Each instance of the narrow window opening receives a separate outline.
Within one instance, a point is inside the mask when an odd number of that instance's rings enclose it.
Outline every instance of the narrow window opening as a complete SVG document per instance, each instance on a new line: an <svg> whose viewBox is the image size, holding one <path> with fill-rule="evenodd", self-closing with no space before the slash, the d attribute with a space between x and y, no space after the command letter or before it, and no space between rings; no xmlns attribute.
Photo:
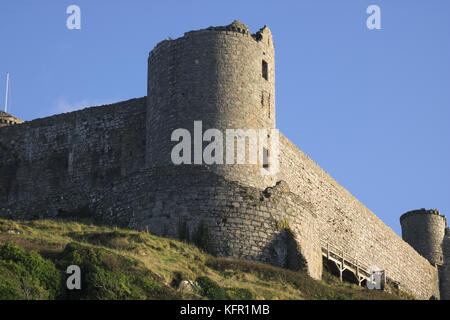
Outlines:
<svg viewBox="0 0 450 320"><path fill-rule="evenodd" d="M263 148L263 168L268 169L269 167L269 150L267 148Z"/></svg>
<svg viewBox="0 0 450 320"><path fill-rule="evenodd" d="M267 80L268 80L268 65L266 61L262 60L262 77Z"/></svg>

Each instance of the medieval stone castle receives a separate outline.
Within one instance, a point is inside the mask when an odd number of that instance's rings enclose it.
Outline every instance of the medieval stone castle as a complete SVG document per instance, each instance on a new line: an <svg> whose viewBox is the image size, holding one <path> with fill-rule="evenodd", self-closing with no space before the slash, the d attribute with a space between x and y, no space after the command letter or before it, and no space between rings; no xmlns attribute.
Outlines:
<svg viewBox="0 0 450 320"><path fill-rule="evenodd" d="M370 266L381 269L384 281L395 285L421 299L450 299L450 234L445 217L433 210L412 211L401 216L403 240L283 135L279 136L279 171L274 175L261 175L261 167L271 165L264 163L250 164L174 165L171 160L171 150L176 143L171 140L171 133L178 128L186 128L192 133L194 121L201 120L204 129L215 128L224 131L228 128L255 129L275 129L275 57L271 31L266 26L253 35L243 23L236 21L230 25L188 32L178 39L161 41L150 53L148 60L148 93L146 97L25 122L5 113L0 113L0 217L18 219L58 218L88 215L102 221L176 238L191 238L200 225L206 226L213 250L217 255L247 258L295 269L304 267L313 278L321 279L324 262L332 261L343 277L353 276L360 284L370 278Z"/></svg>

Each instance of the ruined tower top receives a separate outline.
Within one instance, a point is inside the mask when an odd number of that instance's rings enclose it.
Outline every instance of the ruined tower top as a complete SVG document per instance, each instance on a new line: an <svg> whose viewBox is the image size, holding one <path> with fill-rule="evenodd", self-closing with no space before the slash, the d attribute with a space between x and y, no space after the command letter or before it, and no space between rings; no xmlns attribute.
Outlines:
<svg viewBox="0 0 450 320"><path fill-rule="evenodd" d="M402 221L407 218L416 215L432 215L436 217L440 217L444 222L444 225L448 224L447 223L445 215L442 215L439 211L438 209L430 209L428 210L424 208L421 208L423 209L413 210L405 213L400 217L400 221Z"/></svg>
<svg viewBox="0 0 450 320"><path fill-rule="evenodd" d="M4 127L23 123L24 121L6 112L2 111L0 111L0 127Z"/></svg>

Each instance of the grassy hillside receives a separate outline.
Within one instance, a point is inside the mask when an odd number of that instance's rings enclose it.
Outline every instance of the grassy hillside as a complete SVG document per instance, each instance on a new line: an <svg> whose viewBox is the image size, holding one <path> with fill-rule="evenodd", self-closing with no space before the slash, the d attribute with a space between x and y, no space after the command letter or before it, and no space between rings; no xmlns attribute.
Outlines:
<svg viewBox="0 0 450 320"><path fill-rule="evenodd" d="M385 292L365 289L349 283L340 283L338 279L325 271L323 281L312 280L304 271L296 272L244 260L218 258L207 254L193 245L155 236L147 233L77 222L43 220L18 222L0 219L0 299L398 299L409 297L401 292L392 290L392 295ZM70 265L79 265L82 271L82 290L70 291L66 289L66 268Z"/></svg>

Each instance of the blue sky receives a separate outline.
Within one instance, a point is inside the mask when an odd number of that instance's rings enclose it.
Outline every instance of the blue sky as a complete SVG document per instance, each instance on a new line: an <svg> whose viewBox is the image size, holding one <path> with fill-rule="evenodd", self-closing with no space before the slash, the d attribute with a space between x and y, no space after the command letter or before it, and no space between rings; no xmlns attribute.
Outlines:
<svg viewBox="0 0 450 320"><path fill-rule="evenodd" d="M10 112L25 120L146 95L147 63L148 52L162 39L182 36L185 31L216 25L226 25L238 18L254 32L264 25L271 27L276 48L277 127L298 146L400 235L399 216L406 211L418 208L437 208L450 217L450 17L450 0L408 0L384 1L380 0L240 1L122 1L74 0L42 1L1 0L0 5L0 102L4 104L5 74L11 72ZM66 25L66 7L76 3L81 9L81 30L67 30ZM381 8L381 30L368 30L366 8L373 3Z"/></svg>

